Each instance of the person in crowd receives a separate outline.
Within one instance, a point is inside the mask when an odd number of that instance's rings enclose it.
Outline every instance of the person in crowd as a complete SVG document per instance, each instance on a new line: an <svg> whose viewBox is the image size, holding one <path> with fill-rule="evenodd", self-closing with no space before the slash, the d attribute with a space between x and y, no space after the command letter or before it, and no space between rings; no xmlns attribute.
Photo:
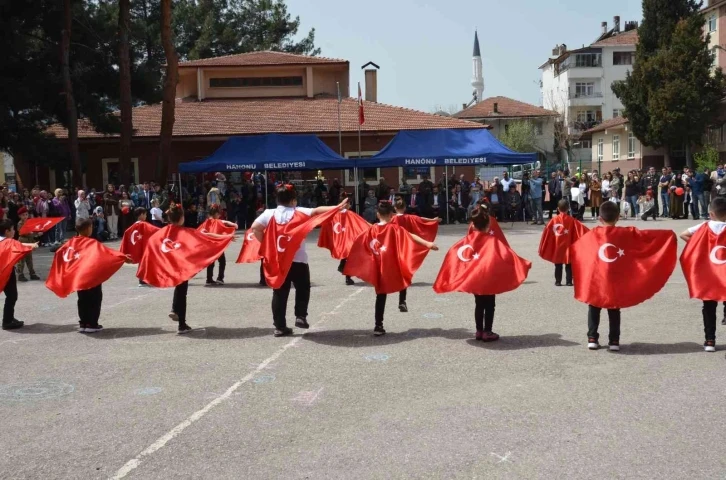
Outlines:
<svg viewBox="0 0 726 480"><path fill-rule="evenodd" d="M549 197L548 213L548 217L550 220L553 216L553 212L557 210L557 206L561 198L562 200L561 180L558 176L557 172L551 172L550 179L547 183L547 189Z"/></svg>
<svg viewBox="0 0 726 480"><path fill-rule="evenodd" d="M508 220L512 211L509 207L512 203L509 198L510 190L516 190L516 182L509 177L508 171L504 171L500 184L502 188L502 196L503 194L502 202L503 204L509 206L503 210L503 216L502 220Z"/></svg>
<svg viewBox="0 0 726 480"><path fill-rule="evenodd" d="M425 206L425 200L422 195L419 194L415 186L410 189L410 195L407 201L405 196L402 193L401 197L402 201L406 203L406 213L420 216L424 214Z"/></svg>
<svg viewBox="0 0 726 480"><path fill-rule="evenodd" d="M74 203L76 214L76 222L87 219L90 217L92 211L89 200L87 199L85 191L79 189L76 199Z"/></svg>
<svg viewBox="0 0 726 480"><path fill-rule="evenodd" d="M584 194L580 186L580 181L577 177L573 177L571 181L570 196L570 207L573 218L583 222L584 211L585 209L585 203Z"/></svg>
<svg viewBox="0 0 726 480"><path fill-rule="evenodd" d="M153 198L151 203L152 207L149 213L151 216L151 223L158 228L162 228L164 225L163 212L159 206L159 199Z"/></svg>
<svg viewBox="0 0 726 480"><path fill-rule="evenodd" d="M660 197L660 202L662 205L662 209L661 216L665 218L670 217L669 209L670 205L669 190L669 186L672 179L672 175L668 173L668 169L664 167L661 171L661 173L658 184L658 190Z"/></svg>
<svg viewBox="0 0 726 480"><path fill-rule="evenodd" d="M134 223L134 203L129 196L129 192L121 192L118 206L120 215L118 229L118 237L122 238L127 228Z"/></svg>
<svg viewBox="0 0 726 480"><path fill-rule="evenodd" d="M492 182L491 182L486 190L486 198L490 206L491 210L490 209L491 214L495 216L497 220L502 221L505 219L505 205L503 189L499 177L494 177Z"/></svg>
<svg viewBox="0 0 726 480"><path fill-rule="evenodd" d="M21 282L27 282L28 280L24 274L24 270L27 265L27 268L30 280L40 280L34 269L32 250L17 262L16 267L17 280ZM29 213L25 207L21 207L18 211L20 218L15 232L18 233L29 217ZM24 244L37 244L38 240L38 235L31 234L23 235L18 235L18 241Z"/></svg>
<svg viewBox="0 0 726 480"><path fill-rule="evenodd" d="M330 204L337 205L340 201L341 197L342 187L338 178L334 178L332 184L329 189ZM244 224L239 224L242 225Z"/></svg>
<svg viewBox="0 0 726 480"><path fill-rule="evenodd" d="M694 220L698 219L697 210L696 212L697 206L693 201L693 194L690 185L687 182L684 188L683 203L683 219L689 219L689 211L692 215Z"/></svg>
<svg viewBox="0 0 726 480"><path fill-rule="evenodd" d="M640 191L640 195L644 195L649 189L653 192L657 192L660 181L660 175L656 171L655 167L650 166L642 178ZM657 214L659 210L659 200L657 195L653 195L652 199L654 203L656 210ZM642 210L639 212L642 214Z"/></svg>
<svg viewBox="0 0 726 480"><path fill-rule="evenodd" d="M638 213L638 199L641 193L640 190L640 184L639 179L634 172L629 172L627 175L627 179L625 183L625 196L627 201L630 206L630 212L631 218L635 218Z"/></svg>
<svg viewBox="0 0 726 480"><path fill-rule="evenodd" d="M708 218L707 208L705 202L705 198L703 193L705 177L704 174L696 171L689 171L688 184L692 193L692 212L695 219L701 218L706 219Z"/></svg>
<svg viewBox="0 0 726 480"><path fill-rule="evenodd" d="M67 224L71 219L71 211L67 200L65 190L58 188L54 192L54 197L51 201L52 205L52 216L57 217L62 217L63 219L56 225L54 234L55 240L54 245L60 245L65 241L66 235Z"/></svg>
<svg viewBox="0 0 726 480"><path fill-rule="evenodd" d="M403 198L404 202L408 205L410 205L410 197L412 194L412 187L408 183L406 178L402 176L401 181L399 188L399 193Z"/></svg>
<svg viewBox="0 0 726 480"><path fill-rule="evenodd" d="M363 217L370 223L374 223L376 219L376 212L378 201L375 194L375 190L369 188L368 195L365 200L364 205Z"/></svg>
<svg viewBox="0 0 726 480"><path fill-rule="evenodd" d="M383 177L381 177L375 191L376 197L379 201L391 196L391 191L395 192L395 189L389 187Z"/></svg>
<svg viewBox="0 0 726 480"><path fill-rule="evenodd" d="M395 202L396 193L394 188L389 188L386 200L392 203Z"/></svg>
<svg viewBox="0 0 726 480"><path fill-rule="evenodd" d="M426 216L442 218L445 222L446 216L446 210L448 207L445 194L442 193L437 185L432 187L430 194L427 199L428 205Z"/></svg>
<svg viewBox="0 0 726 480"><path fill-rule="evenodd" d="M103 195L103 208L110 240L116 240L118 237L118 222L120 214L119 203L119 197L113 184L108 184L106 190Z"/></svg>
<svg viewBox="0 0 726 480"><path fill-rule="evenodd" d="M543 183L544 181L540 174L540 170L535 170L529 182L530 209L532 213L532 224L544 225L542 196L543 192Z"/></svg>
<svg viewBox="0 0 726 480"><path fill-rule="evenodd" d="M100 242L106 241L110 239L110 235L108 231L108 227L106 219L104 213L103 207L98 206L94 211L92 219L93 233L93 237Z"/></svg>
<svg viewBox="0 0 726 480"><path fill-rule="evenodd" d="M477 181L476 179L470 186L469 193L468 197L469 199L467 210L467 218L470 218L471 212L475 206L479 203L484 194L483 189L483 185L478 180L479 177L476 177Z"/></svg>
<svg viewBox="0 0 726 480"><path fill-rule="evenodd" d="M670 182L669 183L669 211L671 219L681 219L683 216L683 202L684 190L682 180L680 175L676 173L672 173Z"/></svg>
<svg viewBox="0 0 726 480"><path fill-rule="evenodd" d="M22 206L26 208L30 218L35 217L35 203L31 194L28 189L23 189Z"/></svg>
<svg viewBox="0 0 726 480"><path fill-rule="evenodd" d="M457 184L454 188L451 197L450 201L450 205L454 212L454 221L456 224L465 222L468 204L468 199L466 195L462 192L461 185Z"/></svg>
<svg viewBox="0 0 726 480"><path fill-rule="evenodd" d="M591 214L594 219L599 218L599 209L602 203L603 198L602 195L602 184L599 177L597 172L593 172L593 173L590 179L590 202Z"/></svg>
<svg viewBox="0 0 726 480"><path fill-rule="evenodd" d="M418 187L419 192L426 200L429 205L433 203L431 197L434 189L434 185L429 179L428 175L423 175L422 180Z"/></svg>
<svg viewBox="0 0 726 480"><path fill-rule="evenodd" d="M658 208L655 204L653 195L652 190L649 189L646 194L640 197L638 201L639 206L639 210L641 214L641 220L646 222L648 217L652 217L655 222L657 215L657 208Z"/></svg>
<svg viewBox="0 0 726 480"><path fill-rule="evenodd" d="M705 168L703 174L704 179L703 182L703 192L705 208L702 212L704 219L707 219L709 215L708 207L711 201L711 193L714 186L714 182L711 177L711 172L709 168Z"/></svg>
<svg viewBox="0 0 726 480"><path fill-rule="evenodd" d="M141 189L138 193L138 198L137 205L145 208L148 212L151 208L151 202L153 198L153 193L150 186L149 182L145 182L141 185Z"/></svg>

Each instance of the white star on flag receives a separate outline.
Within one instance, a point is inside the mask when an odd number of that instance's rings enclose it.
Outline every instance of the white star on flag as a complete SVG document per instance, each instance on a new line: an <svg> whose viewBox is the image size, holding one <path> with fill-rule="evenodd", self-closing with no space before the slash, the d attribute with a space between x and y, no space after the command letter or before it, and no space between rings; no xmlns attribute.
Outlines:
<svg viewBox="0 0 726 480"><path fill-rule="evenodd" d="M618 255L621 257L625 255L625 254L624 250L620 249L618 251Z"/></svg>

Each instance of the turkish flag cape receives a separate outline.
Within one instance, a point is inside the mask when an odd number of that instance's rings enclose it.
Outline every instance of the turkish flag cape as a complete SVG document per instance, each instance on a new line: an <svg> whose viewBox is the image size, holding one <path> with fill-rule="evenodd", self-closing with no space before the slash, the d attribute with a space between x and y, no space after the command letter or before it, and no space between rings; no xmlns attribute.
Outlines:
<svg viewBox="0 0 726 480"><path fill-rule="evenodd" d="M575 298L580 301L598 307L612 309L632 307L646 301L662 289L675 268L677 249L675 234L669 230L639 230L634 227L596 227L581 238L569 249L575 287Z"/></svg>
<svg viewBox="0 0 726 480"><path fill-rule="evenodd" d="M569 247L590 230L581 223L570 215L560 213L551 219L543 231L540 242L539 249L539 256L546 261L556 264L569 264L570 260Z"/></svg>
<svg viewBox="0 0 726 480"><path fill-rule="evenodd" d="M445 258L433 287L437 293L460 292L478 295L495 295L514 290L525 281L532 263L520 257L509 247L502 242L495 236L475 230L452 246Z"/></svg>
<svg viewBox="0 0 726 480"><path fill-rule="evenodd" d="M93 238L80 236L75 236L56 251L45 285L59 297L64 298L77 291L91 289L103 283L119 270L126 260L125 254L108 248Z"/></svg>
<svg viewBox="0 0 726 480"><path fill-rule="evenodd" d="M429 249L414 242L409 233L397 224L390 223L385 225L374 225L356 239L350 250L343 274L349 276L354 276L374 286L377 294L389 294L398 292L408 287L411 283L414 274L424 261Z"/></svg>
<svg viewBox="0 0 726 480"><path fill-rule="evenodd" d="M295 254L305 240L306 236L317 226L327 222L335 216L338 210L334 209L323 214L310 217L296 211L290 221L284 224L278 224L273 216L264 232L264 237L259 252L264 259L263 264L264 275L269 286L274 289L280 288L284 282L291 267Z"/></svg>
<svg viewBox="0 0 726 480"><path fill-rule="evenodd" d="M138 268L137 277L141 280L153 286L161 288L174 287L192 278L199 272L219 258L231 241L232 237L221 239L212 238L194 229L182 227L175 225L168 225L152 235L149 239Z"/></svg>
<svg viewBox="0 0 726 480"><path fill-rule="evenodd" d="M22 258L33 250L32 247L24 245L17 240L5 238L0 243L0 291L4 290L5 287L15 266Z"/></svg>
<svg viewBox="0 0 726 480"><path fill-rule="evenodd" d="M489 235L496 237L498 239L508 247L510 246L496 218L492 215L490 218L489 231ZM479 231L474 228L473 224L470 224L467 234L478 232Z"/></svg>
<svg viewBox="0 0 726 480"><path fill-rule="evenodd" d="M248 229L245 233L240 252L238 257L235 263L254 263L258 261L262 258L259 253L261 243L255 237L252 229Z"/></svg>
<svg viewBox="0 0 726 480"><path fill-rule="evenodd" d="M726 234L717 235L705 224L696 231L688 242L680 257L681 266L688 285L690 297L702 300L726 301L726 285L724 281L726 270Z"/></svg>
<svg viewBox="0 0 726 480"><path fill-rule="evenodd" d="M150 237L160 229L149 222L137 221L128 228L124 234L120 248L121 252L131 257L133 263L138 264L141 260L144 251Z"/></svg>
<svg viewBox="0 0 726 480"><path fill-rule="evenodd" d="M356 238L370 228L370 224L362 217L354 212L346 209L336 213L331 220L322 225L319 237L318 247L325 248L331 252L331 256L336 259L342 259L347 258L351 247Z"/></svg>
<svg viewBox="0 0 726 480"><path fill-rule="evenodd" d="M236 227L226 226L221 220L209 218L196 228L200 233L211 233L221 235L230 235L235 233Z"/></svg>
<svg viewBox="0 0 726 480"><path fill-rule="evenodd" d="M19 231L19 235L28 235L34 233L41 234L48 231L66 218L60 217L47 217L43 218L40 217L36 218L28 218Z"/></svg>
<svg viewBox="0 0 726 480"><path fill-rule="evenodd" d="M418 236L429 242L433 242L437 234L439 224L437 220L425 219L414 215L405 214L395 215L390 222L399 225L409 232Z"/></svg>

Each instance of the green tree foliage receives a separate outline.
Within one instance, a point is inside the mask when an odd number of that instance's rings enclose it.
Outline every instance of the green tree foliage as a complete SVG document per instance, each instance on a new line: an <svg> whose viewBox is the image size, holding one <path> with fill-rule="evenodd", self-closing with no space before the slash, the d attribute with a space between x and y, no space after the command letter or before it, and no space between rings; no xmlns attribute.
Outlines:
<svg viewBox="0 0 726 480"><path fill-rule="evenodd" d="M641 42L638 46L634 68L624 81L614 83L612 89L625 106L625 114L629 119L635 136L646 145L656 147L686 147L687 151L691 146L700 144L707 127L715 121L718 115L718 107L725 90L724 77L720 69L713 69L713 56L708 47L708 38L703 34L704 20L690 0L644 0L644 10L645 18L639 32ZM687 13L679 19L672 16L682 11ZM651 51L653 44L661 47Z"/></svg>
<svg viewBox="0 0 726 480"><path fill-rule="evenodd" d="M716 170L717 165L720 163L719 151L711 145L707 145L701 150L693 155L696 167L701 172L708 168L711 171Z"/></svg>
<svg viewBox="0 0 726 480"><path fill-rule="evenodd" d="M504 145L517 152L528 153L535 151L536 140L535 129L533 123L529 121L524 120L522 121L516 121L509 123L505 131L500 134L499 139Z"/></svg>

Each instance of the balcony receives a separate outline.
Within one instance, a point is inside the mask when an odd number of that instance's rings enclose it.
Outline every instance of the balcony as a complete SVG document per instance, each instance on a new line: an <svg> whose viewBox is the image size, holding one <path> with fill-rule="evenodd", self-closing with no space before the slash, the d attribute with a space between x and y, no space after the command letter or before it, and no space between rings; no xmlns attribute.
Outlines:
<svg viewBox="0 0 726 480"><path fill-rule="evenodd" d="M569 97L569 99L577 99L598 98L602 98L603 96L602 92L598 92L580 93L570 92Z"/></svg>
<svg viewBox="0 0 726 480"><path fill-rule="evenodd" d="M602 123L602 120L593 120L591 121L586 121L582 122L574 121L569 124L569 130L571 134L579 134L592 128Z"/></svg>
<svg viewBox="0 0 726 480"><path fill-rule="evenodd" d="M601 106L603 96L602 92L576 93L570 91L569 97L570 105L574 107Z"/></svg>

